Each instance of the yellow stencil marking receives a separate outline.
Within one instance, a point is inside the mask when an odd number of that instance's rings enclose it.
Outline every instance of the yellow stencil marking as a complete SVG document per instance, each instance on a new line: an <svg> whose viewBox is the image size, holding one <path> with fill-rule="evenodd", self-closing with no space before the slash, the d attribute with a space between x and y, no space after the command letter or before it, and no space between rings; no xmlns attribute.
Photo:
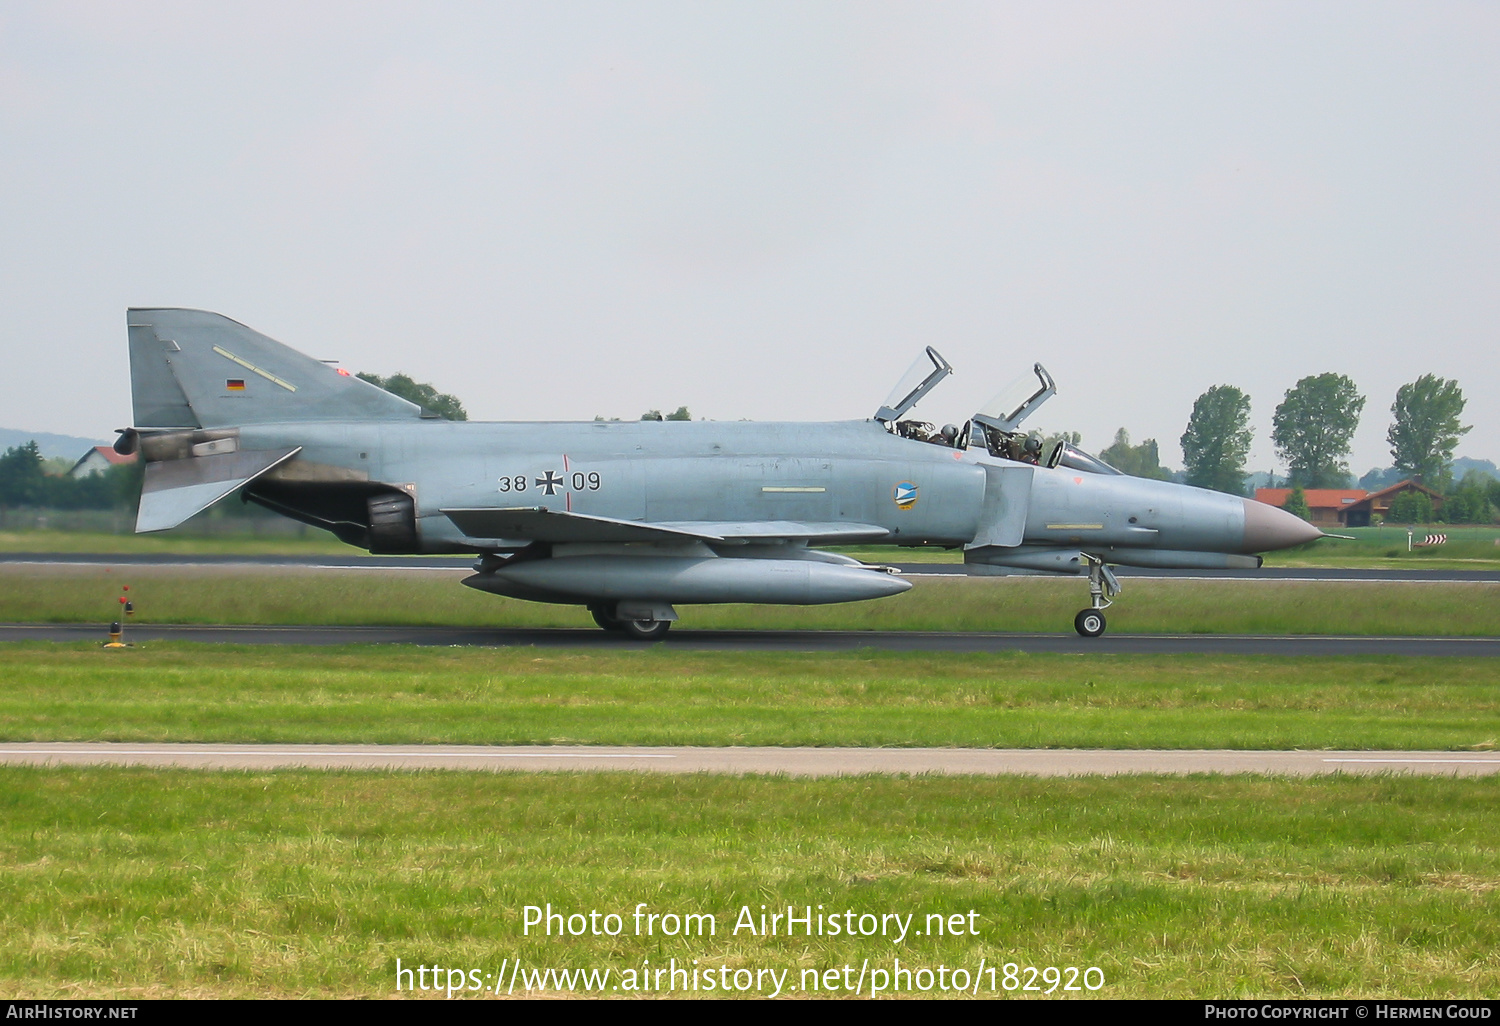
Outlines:
<svg viewBox="0 0 1500 1026"><path fill-rule="evenodd" d="M215 345L213 351L225 358L254 373L294 393L297 391L296 387L286 381Z"/></svg>

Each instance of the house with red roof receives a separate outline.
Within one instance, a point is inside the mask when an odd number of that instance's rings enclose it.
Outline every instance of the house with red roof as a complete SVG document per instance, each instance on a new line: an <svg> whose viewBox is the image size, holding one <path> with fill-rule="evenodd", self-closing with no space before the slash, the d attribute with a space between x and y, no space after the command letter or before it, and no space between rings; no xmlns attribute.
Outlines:
<svg viewBox="0 0 1500 1026"><path fill-rule="evenodd" d="M1338 526L1347 527L1366 527L1377 521L1383 522L1388 514L1392 500L1404 492L1419 491L1430 497L1434 512L1441 509L1444 497L1441 493L1412 480L1406 480L1372 493L1359 489L1305 489L1304 494L1310 513L1309 522L1321 528ZM1288 488L1262 488L1256 490L1255 497L1257 501L1284 508L1292 490Z"/></svg>
<svg viewBox="0 0 1500 1026"><path fill-rule="evenodd" d="M1392 501L1401 494L1414 491L1419 492L1428 496L1435 514L1442 509L1444 498L1442 493L1412 480L1408 479L1368 495L1359 502L1350 507L1350 518L1362 515L1363 523L1351 522L1349 526L1365 526L1377 519L1382 522L1387 518Z"/></svg>
<svg viewBox="0 0 1500 1026"><path fill-rule="evenodd" d="M1305 489L1303 493L1310 512L1309 522L1321 528L1355 526L1368 526L1368 512L1363 523L1349 523L1349 511L1369 494L1365 489ZM1255 500L1283 509L1292 492L1291 488L1261 488L1256 490Z"/></svg>
<svg viewBox="0 0 1500 1026"><path fill-rule="evenodd" d="M113 466L136 463L137 456L133 454L125 456L118 453L110 446L96 446L84 454L67 473L70 478L79 479L105 472Z"/></svg>

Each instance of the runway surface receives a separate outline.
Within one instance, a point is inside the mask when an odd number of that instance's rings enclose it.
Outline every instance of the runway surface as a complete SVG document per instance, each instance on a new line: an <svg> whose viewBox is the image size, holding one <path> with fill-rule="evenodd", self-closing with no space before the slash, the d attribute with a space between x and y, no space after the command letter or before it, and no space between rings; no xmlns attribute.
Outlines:
<svg viewBox="0 0 1500 1026"><path fill-rule="evenodd" d="M1052 777L1157 774L1247 773L1292 776L1387 773L1432 776L1487 776L1500 772L1500 753L1352 751L1003 750L987 749L600 747L568 746L441 746L61 743L0 744L0 765L130 765L229 770L258 770L296 768L388 770L587 771L623 770L658 773L781 774L803 778L867 774L1014 775Z"/></svg>
<svg viewBox="0 0 1500 1026"><path fill-rule="evenodd" d="M472 570L475 561L473 556L372 556L358 555L290 556L42 553L0 553L0 563L93 566L157 566L166 567L219 566L292 567L330 569L409 570ZM1500 582L1500 570L1296 568L1276 567L1253 570L1185 571L1116 567L1115 571L1121 578L1157 578L1211 580L1244 580L1466 583ZM963 563L903 563L894 561L890 564L908 576L967 576ZM1058 575L1012 571L1010 575L1054 577Z"/></svg>
<svg viewBox="0 0 1500 1026"><path fill-rule="evenodd" d="M1070 633L843 631L742 631L675 629L660 644L671 650L832 652L864 649L923 652L1011 652L1101 654L1198 654L1304 656L1429 656L1500 657L1500 637L1402 637L1110 634L1089 640ZM300 645L389 644L490 647L524 646L629 651L645 646L596 629L501 629L436 627L136 625L128 626L126 641L142 645L163 641L210 643ZM103 624L0 624L0 641L102 642L107 640Z"/></svg>

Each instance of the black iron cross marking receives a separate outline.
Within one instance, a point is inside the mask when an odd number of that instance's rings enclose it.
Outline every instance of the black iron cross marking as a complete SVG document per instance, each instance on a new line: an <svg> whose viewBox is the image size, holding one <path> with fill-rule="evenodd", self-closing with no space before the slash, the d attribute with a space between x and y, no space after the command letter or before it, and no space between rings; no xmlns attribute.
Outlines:
<svg viewBox="0 0 1500 1026"><path fill-rule="evenodd" d="M564 479L553 471L548 470L545 477L536 479L536 485L544 489L547 496L555 495L556 491L564 483Z"/></svg>

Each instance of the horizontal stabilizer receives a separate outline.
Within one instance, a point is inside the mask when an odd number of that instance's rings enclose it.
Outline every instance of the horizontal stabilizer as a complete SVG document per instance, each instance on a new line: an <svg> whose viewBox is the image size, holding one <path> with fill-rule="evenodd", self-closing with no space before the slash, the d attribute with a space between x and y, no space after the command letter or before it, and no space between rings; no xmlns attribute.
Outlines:
<svg viewBox="0 0 1500 1026"><path fill-rule="evenodd" d="M849 543L886 539L889 531L877 525L789 521L717 522L701 521L652 523L621 520L536 507L513 508L446 509L441 511L470 539L526 539L554 543L602 543L655 542L696 540L709 542L802 541L825 543Z"/></svg>
<svg viewBox="0 0 1500 1026"><path fill-rule="evenodd" d="M172 528L300 452L301 446L267 451L244 451L151 463L147 464L136 526L137 533L165 530Z"/></svg>

